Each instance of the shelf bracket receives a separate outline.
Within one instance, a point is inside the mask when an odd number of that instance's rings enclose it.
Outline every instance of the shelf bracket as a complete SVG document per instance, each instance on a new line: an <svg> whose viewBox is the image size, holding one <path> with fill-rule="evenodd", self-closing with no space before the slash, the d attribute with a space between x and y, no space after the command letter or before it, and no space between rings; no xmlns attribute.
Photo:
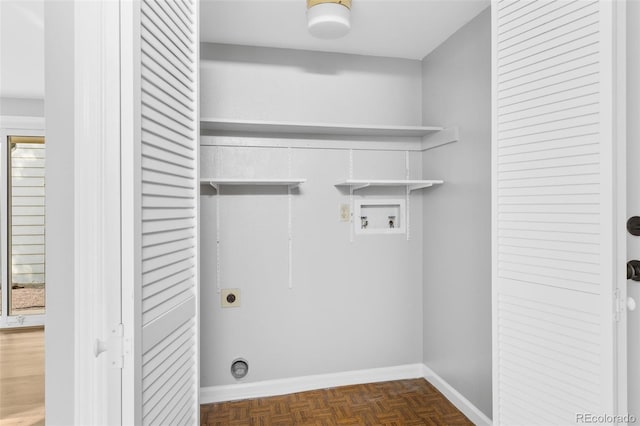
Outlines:
<svg viewBox="0 0 640 426"><path fill-rule="evenodd" d="M408 187L410 192L411 191L426 188L433 186L433 184L429 183L431 184L425 184L409 185Z"/></svg>
<svg viewBox="0 0 640 426"><path fill-rule="evenodd" d="M422 139L421 150L423 151L431 149L447 144L459 141L459 128L456 126L452 126L439 131L429 135L424 136Z"/></svg>
<svg viewBox="0 0 640 426"><path fill-rule="evenodd" d="M221 243L220 232L221 228L220 223L221 222L220 215L221 207L220 209L221 199L221 195L217 185L210 181L210 185L216 188L217 193L216 200L216 288L217 294L221 294Z"/></svg>
<svg viewBox="0 0 640 426"><path fill-rule="evenodd" d="M351 188L355 191L357 190L366 188L370 186L372 184L368 183L363 183L365 184L352 185Z"/></svg>

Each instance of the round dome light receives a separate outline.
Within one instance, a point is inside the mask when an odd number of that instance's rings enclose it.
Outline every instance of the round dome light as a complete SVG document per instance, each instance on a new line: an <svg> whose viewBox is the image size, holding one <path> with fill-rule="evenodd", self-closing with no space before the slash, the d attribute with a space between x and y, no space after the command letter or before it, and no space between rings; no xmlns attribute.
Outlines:
<svg viewBox="0 0 640 426"><path fill-rule="evenodd" d="M308 7L307 14L309 32L315 37L325 39L334 39L339 38L347 34L350 29L350 12L351 0L307 0Z"/></svg>

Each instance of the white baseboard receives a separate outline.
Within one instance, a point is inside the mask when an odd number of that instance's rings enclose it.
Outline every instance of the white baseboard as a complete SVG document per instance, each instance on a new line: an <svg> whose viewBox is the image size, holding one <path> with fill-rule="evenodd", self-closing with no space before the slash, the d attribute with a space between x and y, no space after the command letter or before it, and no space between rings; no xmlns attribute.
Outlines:
<svg viewBox="0 0 640 426"><path fill-rule="evenodd" d="M427 366L423 364L410 364L400 366L318 375L306 376L256 382L206 387L200 389L200 403L204 404L226 401L282 395L299 392L342 386L397 380L423 378L427 380L475 424L481 426L491 426L493 422L468 400Z"/></svg>
<svg viewBox="0 0 640 426"><path fill-rule="evenodd" d="M426 365L422 365L423 371L423 377L435 387L468 418L477 426L492 426L492 420L488 418L488 417L467 399L448 383Z"/></svg>
<svg viewBox="0 0 640 426"><path fill-rule="evenodd" d="M346 372L298 377L249 383L243 383L200 388L200 402L204 404L216 402L263 397L280 395L341 386L387 381L419 378L423 377L423 364L410 364L400 366L351 371Z"/></svg>

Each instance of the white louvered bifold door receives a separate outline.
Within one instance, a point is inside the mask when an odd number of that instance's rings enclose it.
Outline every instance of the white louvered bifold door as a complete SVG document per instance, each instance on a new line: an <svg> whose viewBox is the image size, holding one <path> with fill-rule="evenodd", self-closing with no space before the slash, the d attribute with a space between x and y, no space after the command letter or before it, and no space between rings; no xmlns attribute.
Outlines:
<svg viewBox="0 0 640 426"><path fill-rule="evenodd" d="M134 328L132 345L134 377L133 401L123 401L124 422L147 425L194 425L199 422L198 309L198 204L199 190L198 167L198 63L197 4L196 0L143 0L133 3L131 18L133 93L133 118L132 130L134 142L132 171L133 223L133 315ZM131 7L131 2L122 1L124 7ZM122 25L129 25L125 13Z"/></svg>
<svg viewBox="0 0 640 426"><path fill-rule="evenodd" d="M609 1L555 1L501 0L493 3L493 271L494 425L564 425L585 423L583 415L617 414L616 337L616 289L618 280L615 251L617 244L616 213L615 60L614 38L616 3Z"/></svg>

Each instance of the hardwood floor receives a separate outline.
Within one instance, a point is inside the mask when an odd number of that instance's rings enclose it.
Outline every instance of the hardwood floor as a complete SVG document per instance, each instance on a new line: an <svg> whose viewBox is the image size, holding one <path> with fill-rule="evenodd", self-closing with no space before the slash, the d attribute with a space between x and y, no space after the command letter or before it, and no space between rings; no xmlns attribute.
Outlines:
<svg viewBox="0 0 640 426"><path fill-rule="evenodd" d="M397 381L340 387L266 398L201 405L201 425L211 426L258 425L379 425L444 425L449 426L473 424L435 388L423 379Z"/></svg>
<svg viewBox="0 0 640 426"><path fill-rule="evenodd" d="M44 425L44 328L35 328L7 330L0 330L0 424L4 426L15 425Z"/></svg>

